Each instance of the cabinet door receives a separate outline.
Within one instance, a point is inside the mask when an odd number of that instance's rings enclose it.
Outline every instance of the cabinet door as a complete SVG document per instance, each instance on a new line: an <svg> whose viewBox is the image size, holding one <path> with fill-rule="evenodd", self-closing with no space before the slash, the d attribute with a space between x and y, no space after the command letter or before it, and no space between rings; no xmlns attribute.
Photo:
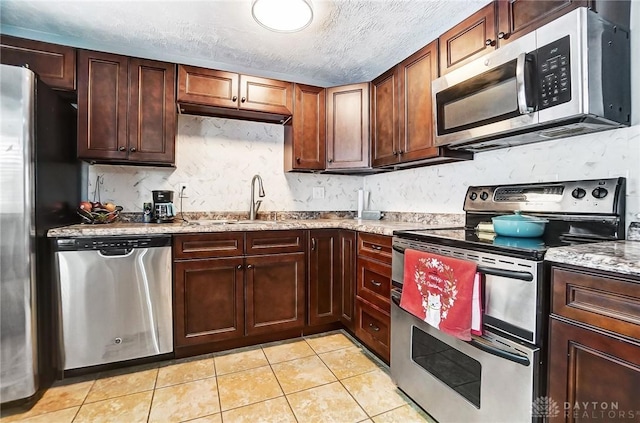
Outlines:
<svg viewBox="0 0 640 423"><path fill-rule="evenodd" d="M303 328L305 321L305 253L300 253L259 256L251 256L246 258L246 335L252 335L270 333L288 329Z"/></svg>
<svg viewBox="0 0 640 423"><path fill-rule="evenodd" d="M350 331L355 331L355 311L356 279L356 232L352 231L341 230L339 233L339 256L340 262L339 266L340 274L339 278L340 292L340 320Z"/></svg>
<svg viewBox="0 0 640 423"><path fill-rule="evenodd" d="M175 64L131 58L129 65L130 78L129 99L129 130L128 137L129 161L155 163L173 163L175 159L175 133L176 117L175 94Z"/></svg>
<svg viewBox="0 0 640 423"><path fill-rule="evenodd" d="M53 88L71 91L76 90L76 54L75 49L71 47L52 44L2 35L0 39L0 63L18 66L26 65L38 75L42 81Z"/></svg>
<svg viewBox="0 0 640 423"><path fill-rule="evenodd" d="M495 6L492 2L471 16L449 30L439 37L440 61L440 75L443 75L477 58L494 50L497 44L496 39L496 23Z"/></svg>
<svg viewBox="0 0 640 423"><path fill-rule="evenodd" d="M438 154L438 148L434 146L433 114L431 82L438 77L437 52L437 42L434 41L409 57L399 64L399 133L399 159L403 162L433 157Z"/></svg>
<svg viewBox="0 0 640 423"><path fill-rule="evenodd" d="M338 284L340 276L340 266L338 230L312 230L309 234L308 259L308 297L309 325L318 325L340 321L340 288Z"/></svg>
<svg viewBox="0 0 640 423"><path fill-rule="evenodd" d="M174 341L176 346L186 346L241 337L244 335L244 275L242 258L222 258L205 260L179 261L174 263Z"/></svg>
<svg viewBox="0 0 640 423"><path fill-rule="evenodd" d="M78 58L78 157L82 159L102 159L123 161L127 159L128 153L127 149L128 77L128 57L91 51L79 50Z"/></svg>
<svg viewBox="0 0 640 423"><path fill-rule="evenodd" d="M177 100L181 103L195 104L207 106L234 108L238 108L239 74L191 66L182 65L178 65L178 89Z"/></svg>
<svg viewBox="0 0 640 423"><path fill-rule="evenodd" d="M326 144L326 96L324 88L298 84L294 85L294 100L292 124L285 126L284 144L285 148L285 171L298 170L325 170Z"/></svg>
<svg viewBox="0 0 640 423"><path fill-rule="evenodd" d="M248 110L285 115L291 115L293 108L293 84L288 82L257 77L242 75L240 77L240 101L239 108L243 110Z"/></svg>
<svg viewBox="0 0 640 423"><path fill-rule="evenodd" d="M638 388L640 384L640 344L637 340L633 341L608 335L604 333L551 318L550 330L548 382L548 396L559 405L558 414L548 420L556 422L590 421L594 415L606 421L627 421L629 411L637 413L638 405ZM571 410L565 410L564 405L569 403ZM580 408L574 410L574 404ZM618 407L612 408L613 402Z"/></svg>
<svg viewBox="0 0 640 423"><path fill-rule="evenodd" d="M369 87L368 83L350 85L330 88L327 89L327 169L367 168L370 164L369 125Z"/></svg>
<svg viewBox="0 0 640 423"><path fill-rule="evenodd" d="M398 68L394 67L371 82L371 144L372 166L377 167L397 163L399 154L398 141Z"/></svg>
<svg viewBox="0 0 640 423"><path fill-rule="evenodd" d="M523 35L532 31L551 21L575 8L589 5L589 1L585 0L540 0L536 1L520 0L497 0L498 10L498 39L500 46L516 39Z"/></svg>

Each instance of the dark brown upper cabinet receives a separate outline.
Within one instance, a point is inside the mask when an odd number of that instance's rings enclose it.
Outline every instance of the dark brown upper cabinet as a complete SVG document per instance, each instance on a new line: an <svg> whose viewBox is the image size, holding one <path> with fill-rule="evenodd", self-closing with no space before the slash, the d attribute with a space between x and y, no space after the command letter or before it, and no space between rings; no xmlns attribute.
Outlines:
<svg viewBox="0 0 640 423"><path fill-rule="evenodd" d="M370 169L369 108L369 82L349 85L327 88L327 161L326 170L341 170Z"/></svg>
<svg viewBox="0 0 640 423"><path fill-rule="evenodd" d="M0 63L18 66L27 66L40 76L41 80L51 87L59 90L72 91L76 90L76 50L71 47L1 35L0 40Z"/></svg>
<svg viewBox="0 0 640 423"><path fill-rule="evenodd" d="M313 171L325 169L326 155L326 93L324 88L298 84L294 84L294 93L293 116L291 122L284 127L284 149L285 153L284 166L284 171Z"/></svg>
<svg viewBox="0 0 640 423"><path fill-rule="evenodd" d="M104 53L81 50L78 54L78 157L84 160L107 163L144 164L155 165L173 165L175 157L175 127L176 119L175 96L175 64L139 59Z"/></svg>
<svg viewBox="0 0 640 423"><path fill-rule="evenodd" d="M372 166L376 167L390 164L398 162L399 138L398 108L399 104L398 97L398 67L394 67L372 81L371 86L371 144Z"/></svg>
<svg viewBox="0 0 640 423"><path fill-rule="evenodd" d="M505 45L523 35L535 30L578 7L588 7L613 23L629 28L630 1L624 1L592 0L495 0L439 37L440 49L440 74L442 75L500 47Z"/></svg>
<svg viewBox="0 0 640 423"><path fill-rule="evenodd" d="M546 0L542 1L508 0L497 0L497 11L498 25L497 36L501 46L520 37L521 36L532 31L566 13L578 7L585 6L589 6L590 1L584 0L580 1L572 0Z"/></svg>
<svg viewBox="0 0 640 423"><path fill-rule="evenodd" d="M373 167L407 167L461 160L467 160L473 157L471 153L452 151L434 145L434 139L431 82L438 77L437 54L437 42L433 41L373 81L371 85L371 134L372 163Z"/></svg>
<svg viewBox="0 0 640 423"><path fill-rule="evenodd" d="M450 29L440 36L438 40L440 52L440 74L443 75L479 57L492 51L497 47L496 32L496 5L492 2Z"/></svg>
<svg viewBox="0 0 640 423"><path fill-rule="evenodd" d="M200 115L215 116L258 121L284 123L293 112L293 84L289 82L244 75L228 72L178 64L178 87L177 98L181 112Z"/></svg>

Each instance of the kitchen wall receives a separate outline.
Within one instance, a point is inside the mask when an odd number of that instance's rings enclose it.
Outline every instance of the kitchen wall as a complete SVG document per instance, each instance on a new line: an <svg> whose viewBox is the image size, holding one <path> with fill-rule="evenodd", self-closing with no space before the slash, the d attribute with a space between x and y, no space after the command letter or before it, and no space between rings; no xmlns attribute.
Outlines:
<svg viewBox="0 0 640 423"><path fill-rule="evenodd" d="M152 190L167 189L176 191L174 202L179 206L177 199L178 186L182 183L186 184L188 197L183 200L184 211L249 211L250 187L252 176L258 173L263 179L266 196L260 210L267 211L356 210L357 190L362 187L362 178L353 176L302 174L287 174L283 172L283 146L284 128L280 125L215 118L180 115L178 121L176 144L176 168L168 168L101 165L89 166L88 187L88 198L92 200L97 175L103 177L100 189L102 201L110 200L124 207L125 211L141 211L143 203L152 201ZM313 198L313 187L324 187L324 198Z"/></svg>
<svg viewBox="0 0 640 423"><path fill-rule="evenodd" d="M127 211L140 211L144 201L151 201L151 189L178 189L178 183L186 183L189 197L184 200L184 211L248 211L251 177L258 173L264 178L266 195L261 210L273 211L296 210L355 210L358 189L363 187L371 192L371 208L386 211L440 212L461 213L463 197L469 185L565 180L627 176L627 221L640 219L634 216L640 212L640 78L632 77L632 127L582 136L480 153L470 162L441 165L368 176L348 176L283 173L283 128L279 125L183 115L179 117L176 153L176 169L123 166L89 166L89 193L91 199L97 174L105 177L101 190L103 200L112 200L124 206ZM640 72L640 0L631 2L631 30L632 76ZM325 199L312 199L313 187L324 187Z"/></svg>
<svg viewBox="0 0 640 423"><path fill-rule="evenodd" d="M640 70L640 1L633 1L631 7L631 28L632 126L627 128L523 146L478 153L472 162L450 164L399 171L388 174L368 176L364 178L364 188L371 191L371 208L380 210L397 211L462 212L463 200L467 187L473 185L601 178L616 176L627 176L627 221L640 219L640 187L640 79L637 75Z"/></svg>

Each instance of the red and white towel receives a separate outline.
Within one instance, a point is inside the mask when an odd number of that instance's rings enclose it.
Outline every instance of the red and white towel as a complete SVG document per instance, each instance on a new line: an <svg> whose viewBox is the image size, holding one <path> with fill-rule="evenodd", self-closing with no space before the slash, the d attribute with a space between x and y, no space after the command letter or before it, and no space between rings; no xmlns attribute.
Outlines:
<svg viewBox="0 0 640 423"><path fill-rule="evenodd" d="M463 340L470 341L472 333L480 336L482 329L481 315L482 316L481 274L477 272L476 263L414 250L405 249L404 282L400 306L407 311L439 330Z"/></svg>

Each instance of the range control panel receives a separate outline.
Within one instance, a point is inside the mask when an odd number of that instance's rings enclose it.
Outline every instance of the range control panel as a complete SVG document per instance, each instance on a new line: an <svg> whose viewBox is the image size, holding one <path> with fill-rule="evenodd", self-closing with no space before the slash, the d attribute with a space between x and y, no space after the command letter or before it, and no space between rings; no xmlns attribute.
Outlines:
<svg viewBox="0 0 640 423"><path fill-rule="evenodd" d="M538 82L539 110L545 109L571 100L570 56L570 43L569 34L563 38L539 48L537 51Z"/></svg>
<svg viewBox="0 0 640 423"><path fill-rule="evenodd" d="M522 211L539 212L589 214L617 214L624 210L625 193L626 189L625 178L611 178L605 179L543 183L520 184L516 185L474 186L468 188L464 204L464 211Z"/></svg>
<svg viewBox="0 0 640 423"><path fill-rule="evenodd" d="M60 238L56 240L56 251L101 250L121 250L123 249L130 250L134 248L147 248L167 246L171 244L171 238L167 236L149 237L142 236L138 238L127 237L127 238L113 236L115 237L109 237L67 238Z"/></svg>

